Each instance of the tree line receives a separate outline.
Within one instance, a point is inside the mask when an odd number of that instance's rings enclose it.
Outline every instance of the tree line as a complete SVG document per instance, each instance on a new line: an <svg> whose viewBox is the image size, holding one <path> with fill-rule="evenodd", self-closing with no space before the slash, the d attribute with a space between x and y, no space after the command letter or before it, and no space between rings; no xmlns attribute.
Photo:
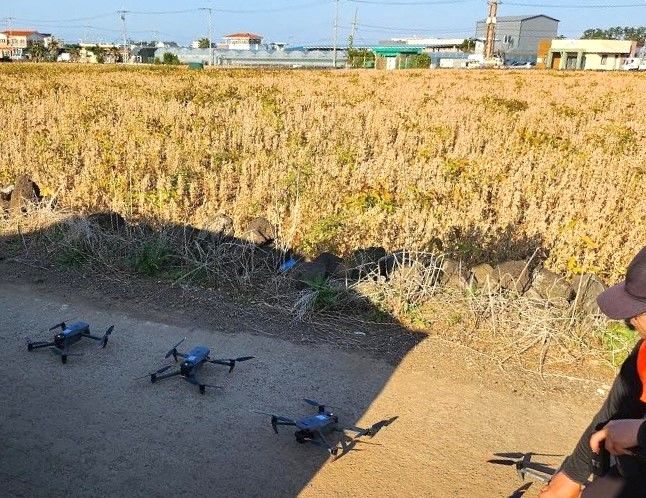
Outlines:
<svg viewBox="0 0 646 498"><path fill-rule="evenodd" d="M603 39L626 40L632 40L642 45L646 43L646 26L632 27L624 27L618 26L605 29L601 28L593 28L585 30L581 39Z"/></svg>

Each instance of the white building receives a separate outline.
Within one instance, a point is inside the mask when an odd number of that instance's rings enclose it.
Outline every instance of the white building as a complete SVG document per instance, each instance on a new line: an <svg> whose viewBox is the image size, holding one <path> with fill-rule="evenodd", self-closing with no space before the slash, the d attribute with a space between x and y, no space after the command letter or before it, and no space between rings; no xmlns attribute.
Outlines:
<svg viewBox="0 0 646 498"><path fill-rule="evenodd" d="M261 48L262 36L246 32L244 33L236 33L224 36L223 38L224 42L219 48L231 50L258 50Z"/></svg>
<svg viewBox="0 0 646 498"><path fill-rule="evenodd" d="M401 44L424 47L424 52L459 52L461 46L465 43L465 38L455 38L451 39L441 38L414 38L394 38L383 43L389 45L397 45Z"/></svg>
<svg viewBox="0 0 646 498"><path fill-rule="evenodd" d="M551 41L551 46L547 58L547 67L552 69L589 70L605 71L622 69L624 61L636 55L636 42L628 40L575 39L555 39Z"/></svg>

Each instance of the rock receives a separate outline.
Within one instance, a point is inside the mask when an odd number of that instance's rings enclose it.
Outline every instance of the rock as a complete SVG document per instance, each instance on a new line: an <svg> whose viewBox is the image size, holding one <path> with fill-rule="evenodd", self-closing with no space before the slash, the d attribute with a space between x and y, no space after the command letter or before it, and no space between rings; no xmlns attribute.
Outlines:
<svg viewBox="0 0 646 498"><path fill-rule="evenodd" d="M270 243L277 238L277 228L269 222L266 218L261 217L257 217L250 222L244 234L244 238L250 242L259 245L265 245Z"/></svg>
<svg viewBox="0 0 646 498"><path fill-rule="evenodd" d="M348 273L351 278L359 279L374 272L380 272L380 261L386 257L386 250L382 247L370 247L356 250L350 255L345 264L348 270Z"/></svg>
<svg viewBox="0 0 646 498"><path fill-rule="evenodd" d="M498 280L501 287L507 290L513 291L520 295L522 295L530 289L532 282L532 274L531 261L527 260L517 260L504 262L496 266L494 270L495 275Z"/></svg>
<svg viewBox="0 0 646 498"><path fill-rule="evenodd" d="M407 261L403 264L394 266L388 276L390 286L401 294L410 295L422 289L426 283L425 278L426 269L420 261L412 260L414 261Z"/></svg>
<svg viewBox="0 0 646 498"><path fill-rule="evenodd" d="M221 213L206 221L202 226L202 230L209 232L211 236L221 237L232 236L234 235L234 226L232 218L222 213Z"/></svg>
<svg viewBox="0 0 646 498"><path fill-rule="evenodd" d="M327 252L323 252L312 261L312 263L320 263L324 265L325 271L325 276L327 277L337 272L337 271L343 262L343 260L337 256L331 253Z"/></svg>
<svg viewBox="0 0 646 498"><path fill-rule="evenodd" d="M574 291L572 287L565 278L560 276L542 267L534 272L532 287L542 298L547 300L552 304L561 307L567 307L574 296Z"/></svg>
<svg viewBox="0 0 646 498"><path fill-rule="evenodd" d="M14 189L13 185L0 189L0 210L9 210L11 194Z"/></svg>
<svg viewBox="0 0 646 498"><path fill-rule="evenodd" d="M586 274L584 275L577 275L572 282L572 288L576 295L576 309L580 310L589 315L596 315L601 313L596 300L597 296L608 288L592 274Z"/></svg>
<svg viewBox="0 0 646 498"><path fill-rule="evenodd" d="M497 273L491 265L485 263L476 266L471 269L470 273L474 280L477 287L480 288L489 288L494 289L498 287L499 283Z"/></svg>
<svg viewBox="0 0 646 498"><path fill-rule="evenodd" d="M22 212L30 205L38 203L41 197L39 187L25 175L19 175L16 179L9 203L9 208L12 214L17 214Z"/></svg>
<svg viewBox="0 0 646 498"><path fill-rule="evenodd" d="M214 217L206 220L206 222L202 224L202 228L196 230L195 237L197 241L204 242L212 242L217 243L229 237L233 237L234 233L233 220L227 215L220 213ZM262 246L264 239L263 237L262 241L259 240L258 244Z"/></svg>
<svg viewBox="0 0 646 498"><path fill-rule="evenodd" d="M302 289L308 287L313 282L320 282L326 279L326 266L324 261L314 261L310 262L302 262L295 267L292 273L292 277L297 283L297 287Z"/></svg>
<svg viewBox="0 0 646 498"><path fill-rule="evenodd" d="M470 286L468 273L460 262L454 260L449 258L445 258L442 263L440 279L440 283L446 287L460 290L464 290Z"/></svg>
<svg viewBox="0 0 646 498"><path fill-rule="evenodd" d="M104 212L91 214L87 218L88 222L98 227L105 232L119 232L125 229L126 225L126 221L120 214L112 212Z"/></svg>

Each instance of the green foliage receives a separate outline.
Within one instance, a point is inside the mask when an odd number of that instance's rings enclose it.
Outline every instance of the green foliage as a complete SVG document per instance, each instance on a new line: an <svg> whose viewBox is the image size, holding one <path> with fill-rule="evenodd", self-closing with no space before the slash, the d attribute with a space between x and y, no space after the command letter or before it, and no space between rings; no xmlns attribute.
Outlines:
<svg viewBox="0 0 646 498"><path fill-rule="evenodd" d="M617 367L623 363L633 348L638 338L638 334L630 329L623 322L611 322L601 334L601 340L605 351L606 351L613 366Z"/></svg>
<svg viewBox="0 0 646 498"><path fill-rule="evenodd" d="M203 49L208 49L210 44L210 40L209 39L204 37L205 38L200 38L198 41L198 48Z"/></svg>
<svg viewBox="0 0 646 498"><path fill-rule="evenodd" d="M97 62L101 64L104 63L106 54L106 50L98 45L95 45L97 46L87 49L92 52L93 52L97 60Z"/></svg>
<svg viewBox="0 0 646 498"><path fill-rule="evenodd" d="M431 61L429 54L422 53L424 54L413 55L408 58L408 62L407 67L413 69L429 69Z"/></svg>
<svg viewBox="0 0 646 498"><path fill-rule="evenodd" d="M157 240L156 241L144 244L136 253L132 261L132 265L136 272L148 276L155 276L164 269L171 257L171 253L168 246L164 240Z"/></svg>
<svg viewBox="0 0 646 498"><path fill-rule="evenodd" d="M317 311L331 310L335 308L340 299L340 292L331 286L328 280L322 277L319 277L312 279L305 282L311 290L315 292L314 300L312 305L314 310Z"/></svg>
<svg viewBox="0 0 646 498"><path fill-rule="evenodd" d="M397 206L393 194L382 189L372 189L367 191L361 192L346 201L346 207L352 210L359 211L363 213L375 208L379 209L391 215L395 210Z"/></svg>
<svg viewBox="0 0 646 498"><path fill-rule="evenodd" d="M47 54L47 50L42 42L38 42L32 44L27 47L26 51L31 60L39 61L43 60Z"/></svg>
<svg viewBox="0 0 646 498"><path fill-rule="evenodd" d="M375 56L373 52L367 49L360 49L350 48L348 51L348 63L351 68L357 68L374 67Z"/></svg>
<svg viewBox="0 0 646 498"><path fill-rule="evenodd" d="M464 40L462 44L458 47L462 52L469 53L473 53L475 50L476 39L474 38L469 38Z"/></svg>
<svg viewBox="0 0 646 498"><path fill-rule="evenodd" d="M485 107L494 110L503 110L510 113L515 113L527 110L529 106L527 102L525 101L514 99L510 99L499 97L487 96L482 99L482 102Z"/></svg>
<svg viewBox="0 0 646 498"><path fill-rule="evenodd" d="M162 60L162 64L169 65L179 65L180 61L177 55L169 52L164 52Z"/></svg>
<svg viewBox="0 0 646 498"><path fill-rule="evenodd" d="M309 254L319 253L325 251L335 252L339 237L344 231L346 220L342 215L329 215L315 223L309 231L304 234L302 246L304 251Z"/></svg>
<svg viewBox="0 0 646 498"><path fill-rule="evenodd" d="M86 262L89 256L87 252L82 247L72 246L63 246L58 254L58 262L64 266L75 267L81 266L82 264Z"/></svg>
<svg viewBox="0 0 646 498"><path fill-rule="evenodd" d="M605 39L628 40L636 41L640 44L646 43L646 26L634 27L624 27L618 26L605 29L599 28L594 28L585 30L581 39Z"/></svg>

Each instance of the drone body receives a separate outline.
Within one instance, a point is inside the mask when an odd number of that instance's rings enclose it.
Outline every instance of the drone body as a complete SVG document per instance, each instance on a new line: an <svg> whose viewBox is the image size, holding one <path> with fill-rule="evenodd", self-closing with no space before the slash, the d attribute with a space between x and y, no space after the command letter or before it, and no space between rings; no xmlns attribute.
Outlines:
<svg viewBox="0 0 646 498"><path fill-rule="evenodd" d="M333 433L341 433L340 443L344 453L350 448L346 445L345 436L345 431L355 432L355 438L365 436L372 437L382 428L393 422L397 417L379 422L367 429L360 428L355 426L345 427L340 426L338 416L326 409L325 405L309 399L303 399L306 403L318 408L317 414L297 420L264 412L255 412L271 416L271 424L274 432L278 434L278 426L293 426L298 429L294 434L297 442L301 444L310 443L324 448L332 455L336 456L338 452L338 446L330 442L328 436Z"/></svg>
<svg viewBox="0 0 646 498"><path fill-rule="evenodd" d="M229 372L231 372L237 362L249 360L255 358L251 356L228 359L219 359L215 360L210 358L210 349L203 346L197 346L193 348L186 354L178 352L177 348L186 338L180 341L170 350L166 353L165 358L166 359L172 356L177 363L179 358L183 359L178 368L171 372L165 373L175 365L167 365L150 374L151 383L154 383L160 380L176 376L179 376L188 382L197 386L201 394L204 394L207 386L216 388L220 387L203 383L198 377L198 372L205 363L221 364L229 367Z"/></svg>
<svg viewBox="0 0 646 498"><path fill-rule="evenodd" d="M114 325L110 327L103 336L95 336L91 334L89 324L82 321L78 321L67 325L63 322L52 327L48 330L51 331L60 328L62 331L56 334L51 342L41 341L32 341L27 337L27 347L28 351L44 348L48 348L55 354L60 355L62 363L66 364L68 356L79 354L69 352L69 346L78 342L85 337L100 342L103 349L107 346L108 338L114 329Z"/></svg>

